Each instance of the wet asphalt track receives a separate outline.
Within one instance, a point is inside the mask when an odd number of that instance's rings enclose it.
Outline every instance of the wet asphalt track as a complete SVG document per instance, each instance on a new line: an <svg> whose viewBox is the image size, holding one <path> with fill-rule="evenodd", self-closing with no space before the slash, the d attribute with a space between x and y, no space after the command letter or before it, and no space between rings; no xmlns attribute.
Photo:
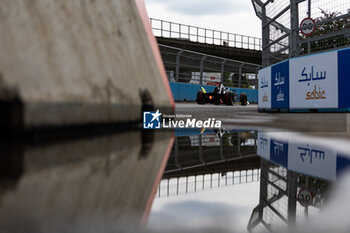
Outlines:
<svg viewBox="0 0 350 233"><path fill-rule="evenodd" d="M176 103L176 108L175 110L177 114L188 114L196 118L201 119L214 118L222 120L224 126L240 128L267 128L272 129L272 128L284 131L315 132L329 134L341 134L346 137L350 136L347 122L350 120L350 114L344 113L262 113L258 112L257 105L242 106L238 105L231 106L206 104L207 105L199 105L195 103Z"/></svg>

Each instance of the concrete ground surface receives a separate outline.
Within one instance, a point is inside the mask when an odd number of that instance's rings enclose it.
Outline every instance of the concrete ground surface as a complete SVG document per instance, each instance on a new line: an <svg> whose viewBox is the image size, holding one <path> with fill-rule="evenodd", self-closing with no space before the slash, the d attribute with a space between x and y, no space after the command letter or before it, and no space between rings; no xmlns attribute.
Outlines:
<svg viewBox="0 0 350 233"><path fill-rule="evenodd" d="M195 118L201 119L214 118L222 120L224 127L246 128L251 129L287 131L293 131L309 133L314 133L328 135L336 135L342 137L350 137L348 124L347 123L350 119L350 114L346 113L272 113L258 112L258 108L255 104L244 106L236 105L232 106L207 104L205 105L199 105L195 103L176 103L175 114L188 114Z"/></svg>

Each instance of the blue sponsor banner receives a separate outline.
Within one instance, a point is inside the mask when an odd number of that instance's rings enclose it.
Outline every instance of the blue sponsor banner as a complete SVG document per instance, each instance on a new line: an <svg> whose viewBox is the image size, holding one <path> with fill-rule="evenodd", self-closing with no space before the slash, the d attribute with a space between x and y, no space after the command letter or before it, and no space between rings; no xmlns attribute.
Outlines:
<svg viewBox="0 0 350 233"><path fill-rule="evenodd" d="M272 78L271 87L271 94L272 92L271 101L271 107L274 108L289 108L289 60L284 62L283 62L276 65L272 66L271 71L271 80Z"/></svg>
<svg viewBox="0 0 350 233"><path fill-rule="evenodd" d="M345 170L349 169L350 165L350 160L349 156L343 155L344 154L339 154L337 155L336 166L336 170L337 176L343 172Z"/></svg>
<svg viewBox="0 0 350 233"><path fill-rule="evenodd" d="M350 107L350 55L350 49L346 49L338 51L338 100L339 108L346 108Z"/></svg>
<svg viewBox="0 0 350 233"><path fill-rule="evenodd" d="M270 146L270 160L286 168L288 168L288 142L284 142L276 140L271 139Z"/></svg>

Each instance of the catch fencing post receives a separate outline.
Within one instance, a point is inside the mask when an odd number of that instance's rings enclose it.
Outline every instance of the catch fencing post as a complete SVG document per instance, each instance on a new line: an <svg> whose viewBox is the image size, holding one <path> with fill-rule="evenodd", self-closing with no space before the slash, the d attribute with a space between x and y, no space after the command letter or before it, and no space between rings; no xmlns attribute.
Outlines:
<svg viewBox="0 0 350 233"><path fill-rule="evenodd" d="M176 82L179 82L179 78L180 66L180 58L181 54L185 51L183 50L181 50L177 53L176 58Z"/></svg>
<svg viewBox="0 0 350 233"><path fill-rule="evenodd" d="M204 62L207 57L207 55L205 55L201 58L200 65L200 84L203 84L203 68Z"/></svg>
<svg viewBox="0 0 350 233"><path fill-rule="evenodd" d="M223 84L224 80L224 67L227 60L228 59L224 59L224 60L221 64L221 81Z"/></svg>

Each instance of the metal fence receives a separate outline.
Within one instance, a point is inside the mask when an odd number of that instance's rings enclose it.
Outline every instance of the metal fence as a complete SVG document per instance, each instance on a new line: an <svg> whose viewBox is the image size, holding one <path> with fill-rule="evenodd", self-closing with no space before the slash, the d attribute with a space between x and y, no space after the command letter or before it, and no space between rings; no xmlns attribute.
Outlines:
<svg viewBox="0 0 350 233"><path fill-rule="evenodd" d="M298 226L306 220L310 216L317 216L324 203L327 196L327 190L329 186L328 182L309 176L303 175L289 171L282 167L262 159L261 164L260 189L260 201L258 206L253 211L247 227L249 232L286 232L288 227ZM312 204L308 206L301 205L297 200L297 194L301 190L308 190L314 194L314 196Z"/></svg>
<svg viewBox="0 0 350 233"><path fill-rule="evenodd" d="M154 35L160 37L175 38L173 39L185 40L202 43L211 44L241 48L248 49L257 50L261 50L261 38L237 34L226 32L194 26L167 21L158 19L150 18L150 23L153 30Z"/></svg>
<svg viewBox="0 0 350 233"><path fill-rule="evenodd" d="M297 41L297 53L301 55L321 51L331 50L344 47L350 46L350 1L345 1L339 0L335 1L315 0L308 2L303 2L298 5L299 18L310 17L315 20L315 31L309 36L299 35ZM300 30L307 27L298 27L297 30Z"/></svg>
<svg viewBox="0 0 350 233"><path fill-rule="evenodd" d="M215 133L184 136L177 136L176 138L164 172L162 180L159 185L157 195L159 197L192 193L209 189L243 183L258 181L260 176L259 162L254 160L259 158L256 156L257 147L256 143L257 139L257 133L253 131L238 132L234 131L219 131ZM249 167L233 166L231 164L241 164L239 162L250 163Z"/></svg>
<svg viewBox="0 0 350 233"><path fill-rule="evenodd" d="M252 0L254 9L257 16L262 20L262 66L265 67L291 57L296 57L308 54L350 46L350 1L346 0L336 0L332 1L326 0L280 0L276 1L270 0ZM301 21L306 18L312 18L315 22L302 26ZM306 29L316 27L312 33L301 33Z"/></svg>
<svg viewBox="0 0 350 233"><path fill-rule="evenodd" d="M252 170L245 170L241 171L229 172L224 174L218 173L194 176L190 176L168 179L163 179L158 186L156 197L164 197L202 192L208 190L215 188L226 187L234 185L254 182L258 182L260 178L260 169L254 169Z"/></svg>
<svg viewBox="0 0 350 233"><path fill-rule="evenodd" d="M232 87L241 87L245 88L252 87L252 88L257 87L257 72L260 66L252 63L243 62L214 56L164 45L159 44L159 46L163 61L170 82L181 82L197 84L214 84L217 82L223 82L225 86Z"/></svg>

